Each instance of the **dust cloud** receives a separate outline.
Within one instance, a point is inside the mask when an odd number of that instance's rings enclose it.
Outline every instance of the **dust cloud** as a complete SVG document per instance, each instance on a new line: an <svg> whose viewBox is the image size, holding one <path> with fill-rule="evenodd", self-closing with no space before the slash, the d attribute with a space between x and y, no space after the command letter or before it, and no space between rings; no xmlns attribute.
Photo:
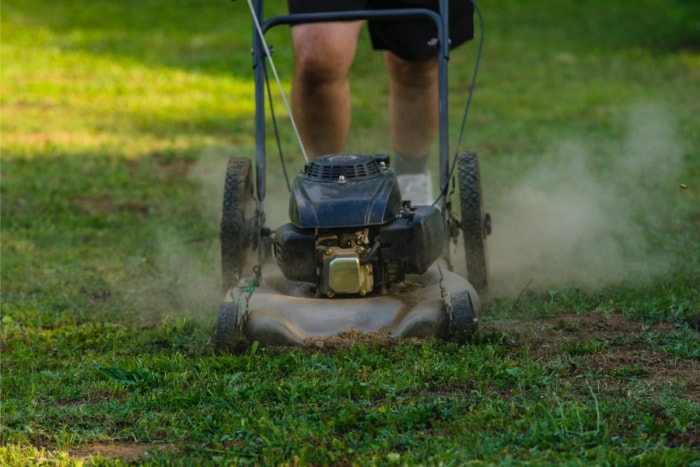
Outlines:
<svg viewBox="0 0 700 467"><path fill-rule="evenodd" d="M212 147L204 151L190 168L183 183L192 183L197 189L195 197L190 200L187 207L199 211L198 227L185 231L174 222L159 226L154 233L156 249L141 268L140 273L130 279L129 289L133 292L128 294L132 308L138 311L139 319L145 324L155 323L174 318L194 318L212 320L216 318L222 297L220 267L220 249L218 237L218 226L220 222L223 187L227 161L231 152L230 148Z"/></svg>
<svg viewBox="0 0 700 467"><path fill-rule="evenodd" d="M613 151L608 150L601 156L583 142L569 141L563 142L542 157L541 162L523 174L492 203L493 231L488 243L490 268L491 296L513 299L524 290L541 291L565 287L575 287L589 291L624 282L643 282L668 272L673 258L664 249L659 234L670 207L667 194L677 188L675 178L682 165L683 148L674 130L673 119L663 108L649 103L633 106L628 114L625 140ZM488 180L483 181L488 191Z"/></svg>
<svg viewBox="0 0 700 467"><path fill-rule="evenodd" d="M220 248L218 229L221 219L224 184L227 164L231 155L237 155L234 147L213 146L202 152L187 174L187 179L198 188L194 204L199 210L200 221L202 225L202 238L188 238L171 226L165 226L156 233L158 249L155 256L152 277L143 281L140 288L141 294L136 305L153 320L182 317L216 318L223 295L221 287ZM265 208L269 227L275 228L287 221L288 195L285 182L275 183L268 178L268 190Z"/></svg>
<svg viewBox="0 0 700 467"><path fill-rule="evenodd" d="M230 157L236 153L234 148L218 146L213 146L204 150L199 156L187 175L188 179L198 188L196 203L200 211L200 221L204 226L203 231L210 234L193 245L184 244L185 240L171 232L163 232L162 247L159 256L159 263L165 275L175 281L177 285L168 289L176 291L176 297L181 309L191 315L202 313L208 317L216 317L223 295L221 287L220 248L218 229L221 219L224 184L227 164Z"/></svg>
<svg viewBox="0 0 700 467"><path fill-rule="evenodd" d="M488 176L483 179L487 208L493 216L493 233L488 240L490 275L490 296L494 298L515 298L525 290L536 291L572 287L592 291L624 282L641 283L668 272L674 259L663 246L662 231L673 209L668 205L678 187L677 176L682 167L683 147L676 134L672 116L657 104L635 105L627 115L625 136L615 149L606 148L603 155L584 141L564 141L546 151L539 162L504 189L490 189ZM215 319L221 298L218 230L226 165L233 148L213 147L202 153L187 176L199 187L197 204L206 233L199 239L186 238L171 225L157 231L159 245L150 279L134 285L137 308L151 319L182 316ZM288 195L284 180L268 178L268 192L265 206L269 227L275 228L287 221Z"/></svg>

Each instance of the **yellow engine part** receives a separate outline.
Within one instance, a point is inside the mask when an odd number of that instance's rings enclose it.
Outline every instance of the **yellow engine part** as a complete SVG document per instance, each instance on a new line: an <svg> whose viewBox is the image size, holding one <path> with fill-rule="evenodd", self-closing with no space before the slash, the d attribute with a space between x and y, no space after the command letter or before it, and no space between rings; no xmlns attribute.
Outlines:
<svg viewBox="0 0 700 467"><path fill-rule="evenodd" d="M330 247L324 250L323 265L323 289L321 293L329 297L332 297L337 294L358 294L363 296L372 291L374 285L372 267L370 263L366 264L362 264L358 252L354 249L334 247Z"/></svg>

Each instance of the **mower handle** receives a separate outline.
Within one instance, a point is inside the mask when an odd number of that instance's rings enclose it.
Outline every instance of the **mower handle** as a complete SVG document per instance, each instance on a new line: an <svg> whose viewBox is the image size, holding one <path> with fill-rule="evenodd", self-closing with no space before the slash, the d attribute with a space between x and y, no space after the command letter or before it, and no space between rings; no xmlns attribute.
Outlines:
<svg viewBox="0 0 700 467"><path fill-rule="evenodd" d="M437 28L439 50L438 59L438 104L439 126L439 155L440 187L442 193L449 181L449 146L447 91L447 63L449 56L449 41L448 0L439 0L440 14L424 8L357 10L334 12L292 14L275 16L262 21L263 0L254 0L254 8L257 16L261 21L261 27L263 34L273 27L280 25L294 25L307 23L380 19L391 21L396 21L410 17L424 17L433 21ZM266 189L265 182L266 159L265 152L265 100L264 81L265 49L258 34L254 31L253 36L253 64L255 75L256 174L256 186L258 201L262 207ZM442 196L442 210L446 205L446 200Z"/></svg>

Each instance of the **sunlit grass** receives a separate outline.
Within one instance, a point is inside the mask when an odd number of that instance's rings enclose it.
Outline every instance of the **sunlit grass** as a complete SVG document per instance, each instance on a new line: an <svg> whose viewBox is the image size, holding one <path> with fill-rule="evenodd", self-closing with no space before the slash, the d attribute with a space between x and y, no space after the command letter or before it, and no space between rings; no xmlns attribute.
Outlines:
<svg viewBox="0 0 700 467"><path fill-rule="evenodd" d="M2 123L4 153L37 156L59 152L95 153L99 150L122 152L126 155L143 153L145 149L162 151L200 148L218 141L226 141L243 145L250 143L252 128L250 124L254 110L251 95L251 80L164 67L145 66L137 62L119 61L85 52L70 52L38 48L27 62L23 59L24 48L5 45L3 50L3 82L2 105L4 117Z"/></svg>

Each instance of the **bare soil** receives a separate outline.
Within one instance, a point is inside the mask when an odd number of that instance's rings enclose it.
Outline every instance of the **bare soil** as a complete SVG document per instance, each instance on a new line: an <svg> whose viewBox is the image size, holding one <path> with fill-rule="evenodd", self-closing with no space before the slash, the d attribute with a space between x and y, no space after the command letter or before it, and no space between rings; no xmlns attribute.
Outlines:
<svg viewBox="0 0 700 467"><path fill-rule="evenodd" d="M363 333L355 329L347 329L336 336L328 337L311 337L304 340L304 348L312 350L321 349L330 353L341 351L350 348L356 344L361 343L368 345L385 347L395 345L401 342L406 342L406 340L401 341L393 336L388 332L381 331L370 333Z"/></svg>
<svg viewBox="0 0 700 467"><path fill-rule="evenodd" d="M156 453L160 451L168 451L174 448L172 444L159 444L136 442L116 442L114 443L96 443L78 446L70 451L70 454L73 459L83 460L93 456L99 455L103 457L128 461L134 461L140 459L148 453Z"/></svg>
<svg viewBox="0 0 700 467"><path fill-rule="evenodd" d="M647 385L651 388L660 388L664 386L674 386L683 395L695 401L700 401L700 362L693 359L681 359L659 349L654 349L651 340L657 335L679 331L670 323L657 323L650 325L644 322L631 320L619 312L607 313L594 312L583 314L570 313L543 319L509 322L494 322L484 332L500 332L508 336L514 346L527 348L533 358L545 365L551 365L557 357L568 354L571 376L576 377L585 374L596 376L596 382L601 389L622 390L632 381Z"/></svg>

